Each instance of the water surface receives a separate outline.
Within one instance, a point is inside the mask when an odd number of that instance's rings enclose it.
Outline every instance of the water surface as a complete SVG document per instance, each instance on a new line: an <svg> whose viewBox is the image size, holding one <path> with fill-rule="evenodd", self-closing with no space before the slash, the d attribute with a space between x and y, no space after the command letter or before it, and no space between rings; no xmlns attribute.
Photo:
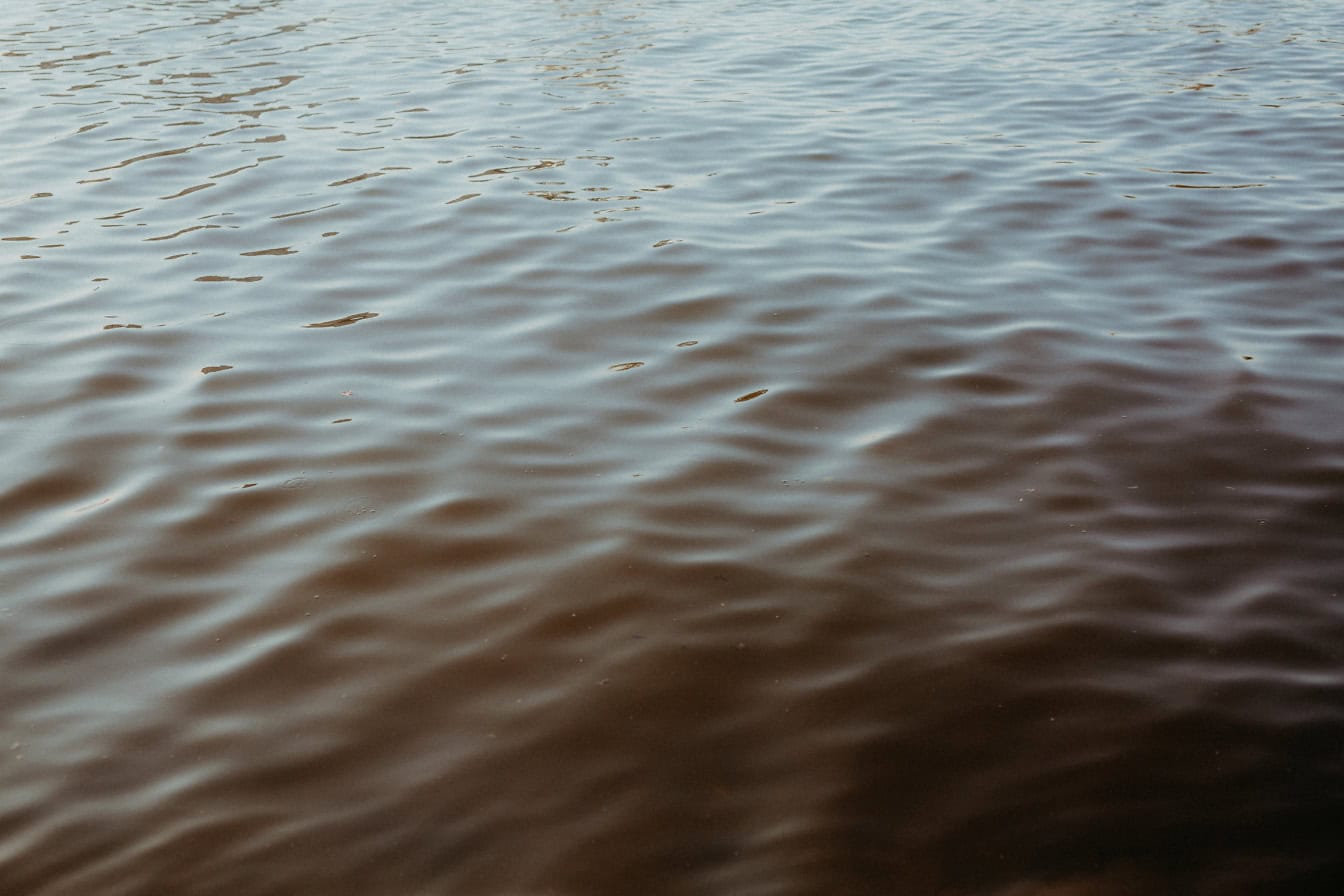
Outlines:
<svg viewBox="0 0 1344 896"><path fill-rule="evenodd" d="M1333 3L1004 2L501 0L492 4L60 0L6 6L0 20L0 892L19 894L771 894L1336 894L1344 890L1344 426L1339 385L1344 372L1344 31Z"/></svg>

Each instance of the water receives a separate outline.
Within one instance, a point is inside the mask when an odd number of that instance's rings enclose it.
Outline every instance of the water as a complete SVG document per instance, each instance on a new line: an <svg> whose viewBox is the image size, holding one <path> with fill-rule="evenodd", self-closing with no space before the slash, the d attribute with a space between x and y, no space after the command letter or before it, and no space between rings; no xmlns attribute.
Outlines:
<svg viewBox="0 0 1344 896"><path fill-rule="evenodd" d="M1336 894L1344 891L1344 439L1344 66L1338 6L1313 2L1000 2L505 0L483 5L335 0L113 4L63 1L5 5L0 53L0 179L0 891L9 894L954 894Z"/></svg>

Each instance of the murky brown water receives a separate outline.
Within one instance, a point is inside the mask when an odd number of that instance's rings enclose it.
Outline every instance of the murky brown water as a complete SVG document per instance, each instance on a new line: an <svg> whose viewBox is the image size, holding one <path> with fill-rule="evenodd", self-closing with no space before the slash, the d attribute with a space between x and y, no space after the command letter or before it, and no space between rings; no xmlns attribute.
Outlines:
<svg viewBox="0 0 1344 896"><path fill-rule="evenodd" d="M21 896L541 894L995 894L1340 894L1344 884L1344 28L1337 3L641 1L56 3L4 4L0 51L0 893Z"/></svg>

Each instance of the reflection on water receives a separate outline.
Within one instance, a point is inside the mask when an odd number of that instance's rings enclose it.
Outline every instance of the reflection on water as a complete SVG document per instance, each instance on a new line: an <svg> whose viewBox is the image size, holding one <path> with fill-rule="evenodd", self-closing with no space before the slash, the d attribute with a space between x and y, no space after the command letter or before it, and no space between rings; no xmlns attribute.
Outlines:
<svg viewBox="0 0 1344 896"><path fill-rule="evenodd" d="M377 312L362 312L331 320L307 324L304 328L318 328L341 327L347 326L368 319L378 317Z"/></svg>
<svg viewBox="0 0 1344 896"><path fill-rule="evenodd" d="M1344 816L1344 420L1336 410L1344 343L1337 15L1305 4L1010 4L518 2L478 8L292 0L119 5L58 0L6 11L0 35L0 401L0 594L0 891L27 894L550 893L1297 894L1341 893Z"/></svg>

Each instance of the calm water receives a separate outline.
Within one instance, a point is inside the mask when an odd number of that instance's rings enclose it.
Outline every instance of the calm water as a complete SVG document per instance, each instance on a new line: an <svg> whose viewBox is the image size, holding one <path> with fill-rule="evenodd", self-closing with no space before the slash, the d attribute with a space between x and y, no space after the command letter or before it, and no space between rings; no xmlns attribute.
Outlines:
<svg viewBox="0 0 1344 896"><path fill-rule="evenodd" d="M1008 896L1344 893L1344 16L1327 2L963 2L620 0L58 2L3 4L0 57L0 892L22 896L383 896L946 894Z"/></svg>

